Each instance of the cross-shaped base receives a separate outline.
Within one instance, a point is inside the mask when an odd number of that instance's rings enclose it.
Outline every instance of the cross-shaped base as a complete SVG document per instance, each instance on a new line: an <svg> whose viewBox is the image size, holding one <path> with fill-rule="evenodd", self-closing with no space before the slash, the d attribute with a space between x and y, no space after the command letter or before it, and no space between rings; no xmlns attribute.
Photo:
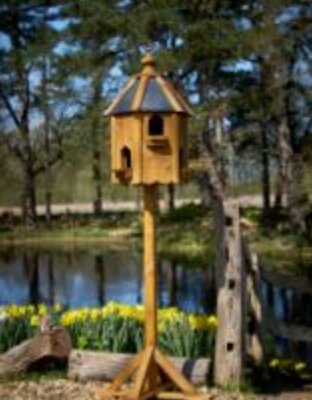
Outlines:
<svg viewBox="0 0 312 400"><path fill-rule="evenodd" d="M208 400L212 396L207 393L203 394L198 392L195 388L173 364L156 348L149 346L132 359L126 367L116 376L111 384L101 393L102 399L124 399L135 400L152 399L201 400ZM132 376L134 378L131 387L123 390L122 386L131 380ZM168 390L176 388L179 391L173 392Z"/></svg>

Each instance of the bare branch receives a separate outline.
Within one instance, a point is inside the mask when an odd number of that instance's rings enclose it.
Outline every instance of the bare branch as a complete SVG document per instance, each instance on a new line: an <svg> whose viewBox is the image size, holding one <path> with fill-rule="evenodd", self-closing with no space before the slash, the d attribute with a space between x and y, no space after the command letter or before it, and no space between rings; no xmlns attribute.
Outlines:
<svg viewBox="0 0 312 400"><path fill-rule="evenodd" d="M11 138L6 135L3 135L3 138L6 145L9 151L17 156L23 163L26 161L24 155L24 154L20 148L17 143L14 144Z"/></svg>
<svg viewBox="0 0 312 400"><path fill-rule="evenodd" d="M3 102L13 121L17 128L20 129L21 127L21 122L18 117L15 111L14 110L12 105L8 97L5 92L1 83L0 84L0 96Z"/></svg>
<svg viewBox="0 0 312 400"><path fill-rule="evenodd" d="M46 162L36 167L34 170L35 175L37 175L43 172L48 168L46 167L51 167L54 165L63 158L63 151L60 149L57 153Z"/></svg>
<svg viewBox="0 0 312 400"><path fill-rule="evenodd" d="M31 64L27 71L27 76L25 79L25 98L23 104L23 109L21 119L21 123L22 125L27 124L28 117L29 113L30 103L30 92L29 73L32 67Z"/></svg>

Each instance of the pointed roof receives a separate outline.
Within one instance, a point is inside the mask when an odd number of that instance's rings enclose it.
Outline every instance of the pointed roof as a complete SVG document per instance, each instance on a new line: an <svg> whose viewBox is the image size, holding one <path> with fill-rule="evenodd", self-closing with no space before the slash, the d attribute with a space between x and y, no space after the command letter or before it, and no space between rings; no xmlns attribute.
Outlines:
<svg viewBox="0 0 312 400"><path fill-rule="evenodd" d="M131 78L121 92L107 109L104 114L105 116L141 112L150 112L154 113L161 112L173 112L186 114L192 116L193 112L183 97L173 86L169 81L156 71L155 66L155 61L152 55L148 53L143 57L142 62L143 67L142 72Z"/></svg>

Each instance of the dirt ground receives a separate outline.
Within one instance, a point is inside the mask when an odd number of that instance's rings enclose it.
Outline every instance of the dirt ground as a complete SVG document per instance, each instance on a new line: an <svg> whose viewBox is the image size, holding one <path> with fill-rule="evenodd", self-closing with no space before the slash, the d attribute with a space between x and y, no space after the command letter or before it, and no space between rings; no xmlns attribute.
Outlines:
<svg viewBox="0 0 312 400"><path fill-rule="evenodd" d="M104 387L103 383L92 383L94 382L83 383L73 382L65 379L39 380L35 381L22 381L0 382L0 399L3 400L86 400L100 400L101 396L100 392ZM227 393L221 392L214 389L210 392L212 400L312 400L312 391L296 392L287 392L274 395L250 395Z"/></svg>
<svg viewBox="0 0 312 400"><path fill-rule="evenodd" d="M67 212L76 213L93 213L93 203L71 203L65 204L52 204L52 214L55 215L63 214ZM137 210L139 206L139 203L134 201L103 201L103 209L106 211L130 211ZM244 195L239 197L239 202L242 207L260 207L262 203L261 195ZM16 215L21 215L21 207L8 206L6 207L0 207L0 215L5 212L10 212ZM178 207L191 202L200 203L200 199L176 199L175 202L176 206ZM37 205L37 211L38 215L45 215L45 205ZM161 199L160 204L160 209L165 208L165 201Z"/></svg>

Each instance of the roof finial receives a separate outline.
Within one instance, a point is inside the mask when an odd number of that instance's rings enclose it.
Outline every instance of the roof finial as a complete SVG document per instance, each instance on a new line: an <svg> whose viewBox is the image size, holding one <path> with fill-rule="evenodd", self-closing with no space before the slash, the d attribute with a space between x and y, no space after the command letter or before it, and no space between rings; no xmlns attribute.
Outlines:
<svg viewBox="0 0 312 400"><path fill-rule="evenodd" d="M154 75L155 73L155 60L152 54L152 53L149 52L145 54L141 61L142 64L144 68L143 69L142 73L145 75Z"/></svg>

